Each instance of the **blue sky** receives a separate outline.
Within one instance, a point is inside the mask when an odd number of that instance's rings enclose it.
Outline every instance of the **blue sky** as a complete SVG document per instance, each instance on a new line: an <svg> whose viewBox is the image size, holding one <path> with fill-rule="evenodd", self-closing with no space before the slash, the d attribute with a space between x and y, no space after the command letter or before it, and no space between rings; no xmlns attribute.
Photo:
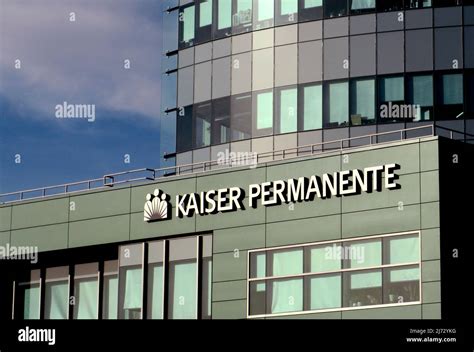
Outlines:
<svg viewBox="0 0 474 352"><path fill-rule="evenodd" d="M108 173L144 167L158 167L160 162L160 135L159 124L160 102L160 68L162 34L160 0L0 0L0 193L101 177ZM66 101L71 104L95 104L95 122L89 122L85 119L59 119L55 117L55 106ZM124 60L130 60L130 69L124 69ZM16 59L21 61L21 69L15 68ZM130 155L130 163L125 163L125 154ZM70 22L72 12L76 21Z"/></svg>

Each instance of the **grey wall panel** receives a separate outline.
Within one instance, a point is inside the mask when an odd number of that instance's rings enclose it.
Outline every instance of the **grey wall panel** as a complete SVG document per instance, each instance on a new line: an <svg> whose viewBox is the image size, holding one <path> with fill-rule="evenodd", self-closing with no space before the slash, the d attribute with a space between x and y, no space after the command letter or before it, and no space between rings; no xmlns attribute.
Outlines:
<svg viewBox="0 0 474 352"><path fill-rule="evenodd" d="M231 57L225 57L213 61L212 80L212 99L216 99L221 97L230 96L230 88L231 66Z"/></svg>
<svg viewBox="0 0 474 352"><path fill-rule="evenodd" d="M298 79L298 74L297 69L298 65L297 52L297 44L290 45L280 46L275 48L275 86L282 86L296 84Z"/></svg>
<svg viewBox="0 0 474 352"><path fill-rule="evenodd" d="M369 33L372 33L376 31L376 14L368 14L370 15L350 16L350 34L353 35Z"/></svg>
<svg viewBox="0 0 474 352"><path fill-rule="evenodd" d="M324 67L323 65L324 72L323 76L325 81L326 80L345 78L348 77L349 71L348 62L349 56L348 37L343 37L341 38L329 39L324 41Z"/></svg>
<svg viewBox="0 0 474 352"><path fill-rule="evenodd" d="M211 60L212 56L212 50L213 46L211 42L209 42L195 47L195 63L199 63Z"/></svg>
<svg viewBox="0 0 474 352"><path fill-rule="evenodd" d="M310 21L312 22L300 23L299 26L299 37L298 39L300 42L305 41L309 41L318 39L322 39L322 25L323 21Z"/></svg>
<svg viewBox="0 0 474 352"><path fill-rule="evenodd" d="M324 32L323 30L324 36L325 38L338 37L343 36L347 36L349 31L349 18L347 17L343 17L341 18L324 20L323 27L324 25Z"/></svg>
<svg viewBox="0 0 474 352"><path fill-rule="evenodd" d="M247 92L251 91L252 70L251 57L251 53L244 53L232 57L231 68L232 75L231 80L231 94L233 95Z"/></svg>
<svg viewBox="0 0 474 352"><path fill-rule="evenodd" d="M434 23L436 27L451 26L462 25L462 7L456 5L456 7L434 8Z"/></svg>
<svg viewBox="0 0 474 352"><path fill-rule="evenodd" d="M218 58L230 55L231 53L231 38L227 38L219 40L213 42L213 59Z"/></svg>
<svg viewBox="0 0 474 352"><path fill-rule="evenodd" d="M406 68L407 72L431 70L433 69L433 29L423 29L421 30L413 30L405 32Z"/></svg>
<svg viewBox="0 0 474 352"><path fill-rule="evenodd" d="M453 27L451 28L439 28L435 29L435 69L454 69L457 61L457 68L463 68L462 30L461 27Z"/></svg>
<svg viewBox="0 0 474 352"><path fill-rule="evenodd" d="M252 48L252 33L248 33L244 34L238 35L232 37L232 54L235 54L250 51Z"/></svg>
<svg viewBox="0 0 474 352"><path fill-rule="evenodd" d="M298 79L299 83L305 83L322 80L322 41L314 41L310 42L300 43L298 45L299 52L298 55Z"/></svg>
<svg viewBox="0 0 474 352"><path fill-rule="evenodd" d="M194 67L190 66L179 70L178 73L178 106L181 107L193 104L194 72Z"/></svg>
<svg viewBox="0 0 474 352"><path fill-rule="evenodd" d="M298 41L298 25L293 25L283 26L275 28L275 45L284 45L288 44L295 43Z"/></svg>
<svg viewBox="0 0 474 352"><path fill-rule="evenodd" d="M195 78L194 85L195 83L194 92L194 102L196 103L206 101L211 99L211 83L212 67L212 63L210 61L203 63L195 65Z"/></svg>
<svg viewBox="0 0 474 352"><path fill-rule="evenodd" d="M464 66L467 68L474 68L474 26L470 27L465 27L464 30L464 41L465 49L464 47L465 57L465 61Z"/></svg>
<svg viewBox="0 0 474 352"><path fill-rule="evenodd" d="M350 73L351 77L356 77L372 75L376 73L376 34L367 34L369 35L351 36L350 39Z"/></svg>
<svg viewBox="0 0 474 352"><path fill-rule="evenodd" d="M192 65L194 62L194 52L195 48L194 47L179 51L179 61L178 59L179 68L180 68Z"/></svg>
<svg viewBox="0 0 474 352"><path fill-rule="evenodd" d="M379 32L399 30L404 30L404 15L403 11L392 11L394 12L378 13L377 16L377 31Z"/></svg>
<svg viewBox="0 0 474 352"><path fill-rule="evenodd" d="M267 49L258 50L252 52L252 91L258 90L272 88L274 80L274 51L272 47Z"/></svg>
<svg viewBox="0 0 474 352"><path fill-rule="evenodd" d="M405 12L405 29L410 29L425 28L432 27L433 20L433 16L432 9L418 9Z"/></svg>
<svg viewBox="0 0 474 352"><path fill-rule="evenodd" d="M377 34L377 74L383 74L396 73L404 71L404 32L400 31L395 31L397 32L381 33Z"/></svg>

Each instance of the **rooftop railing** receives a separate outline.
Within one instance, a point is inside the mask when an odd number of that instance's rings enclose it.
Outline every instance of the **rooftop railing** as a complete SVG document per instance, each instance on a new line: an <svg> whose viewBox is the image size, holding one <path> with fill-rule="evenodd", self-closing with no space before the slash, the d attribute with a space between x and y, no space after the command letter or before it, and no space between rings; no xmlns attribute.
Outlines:
<svg viewBox="0 0 474 352"><path fill-rule="evenodd" d="M259 163L277 160L284 160L303 157L331 152L382 144L430 136L434 136L436 129L440 128L449 132L450 138L453 138L455 133L459 132L431 124L416 127L397 130L322 142L285 149L261 153L247 153L243 155L222 159L173 166L161 168L143 168L108 174L100 178L26 190L0 194L0 204L16 202L28 199L34 199L76 193L96 189L107 188L132 183L151 181L185 174L206 172L212 170L229 168L241 166L255 166ZM386 138L394 134L396 138Z"/></svg>

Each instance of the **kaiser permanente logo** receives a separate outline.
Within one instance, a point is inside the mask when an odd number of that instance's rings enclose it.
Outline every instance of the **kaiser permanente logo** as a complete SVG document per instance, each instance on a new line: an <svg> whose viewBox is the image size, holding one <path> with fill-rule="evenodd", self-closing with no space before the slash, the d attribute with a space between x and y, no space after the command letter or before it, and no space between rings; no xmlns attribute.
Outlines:
<svg viewBox="0 0 474 352"><path fill-rule="evenodd" d="M313 201L317 198L326 199L333 197L349 196L364 193L380 192L384 189L393 190L402 187L395 182L399 177L395 172L400 169L400 165L393 163L379 166L366 167L362 170L356 169L303 177L265 182L258 184L249 184L247 192L239 187L232 187L195 193L176 195L175 216L179 218L192 217L195 213L202 216L239 210L245 210L244 200L248 197L248 207L255 208L259 206L272 206L300 202ZM157 189L151 194L147 194L144 209L144 221L149 222L171 218L172 207L168 200L168 195Z"/></svg>

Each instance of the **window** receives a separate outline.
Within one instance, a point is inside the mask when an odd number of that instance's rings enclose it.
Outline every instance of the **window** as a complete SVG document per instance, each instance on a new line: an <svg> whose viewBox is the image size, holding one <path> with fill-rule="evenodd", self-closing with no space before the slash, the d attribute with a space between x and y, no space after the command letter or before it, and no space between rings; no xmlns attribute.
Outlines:
<svg viewBox="0 0 474 352"><path fill-rule="evenodd" d="M231 35L232 19L232 0L214 0L216 3L216 18L214 22L214 39L224 38Z"/></svg>
<svg viewBox="0 0 474 352"><path fill-rule="evenodd" d="M331 241L263 250L249 250L248 296L249 302L249 317L258 316L289 314L326 310L349 310L356 307L420 303L420 240L418 232L375 236L368 238L357 238L346 240Z"/></svg>
<svg viewBox="0 0 474 352"><path fill-rule="evenodd" d="M349 95L349 91L348 87L349 85L347 81L341 82L333 82L325 84L325 93L324 97L325 101L325 120L324 127L330 128L335 127L346 126L348 123L349 108L348 107Z"/></svg>
<svg viewBox="0 0 474 352"><path fill-rule="evenodd" d="M117 313L118 301L118 260L112 260L104 262L103 285L103 306L102 319L117 319L118 315Z"/></svg>
<svg viewBox="0 0 474 352"><path fill-rule="evenodd" d="M462 0L434 0L434 6L437 7L445 7L461 5L462 4Z"/></svg>
<svg viewBox="0 0 474 352"><path fill-rule="evenodd" d="M432 1L430 0L405 0L405 8L409 9L424 8L431 7L432 5Z"/></svg>
<svg viewBox="0 0 474 352"><path fill-rule="evenodd" d="M404 106L405 97L404 88L404 80L402 76L394 76L392 77L384 77L379 79L379 108L378 110L379 122L390 122L397 121L400 117L400 108Z"/></svg>
<svg viewBox="0 0 474 352"><path fill-rule="evenodd" d="M361 14L366 13L375 12L375 6L376 8L375 0L350 0L350 10L351 14Z"/></svg>
<svg viewBox="0 0 474 352"><path fill-rule="evenodd" d="M380 12L385 12L392 11L403 10L403 0L384 0L380 1L377 1L377 11Z"/></svg>
<svg viewBox="0 0 474 352"><path fill-rule="evenodd" d="M195 7L193 3L184 7L180 8L179 13L179 48L182 49L194 45L195 33Z"/></svg>
<svg viewBox="0 0 474 352"><path fill-rule="evenodd" d="M465 100L467 103L467 111L466 118L474 118L474 72L470 72L465 76L466 80L466 91Z"/></svg>
<svg viewBox="0 0 474 352"><path fill-rule="evenodd" d="M176 120L177 120L176 137L177 137L176 142L176 151L179 152L187 151L192 149L193 133L193 121L192 117L193 113L193 109L192 105L185 107L179 109Z"/></svg>
<svg viewBox="0 0 474 352"><path fill-rule="evenodd" d="M196 44L211 40L212 29L213 9L213 0L199 0L195 2L199 5L195 8L197 8L196 19Z"/></svg>
<svg viewBox="0 0 474 352"><path fill-rule="evenodd" d="M253 124L254 128L253 133L253 137L256 137L271 134L273 133L273 90L265 90L267 91L253 92Z"/></svg>
<svg viewBox="0 0 474 352"><path fill-rule="evenodd" d="M74 319L98 319L99 287L99 272L98 263L89 263L87 264L83 264L75 265L74 274L74 291L75 303L73 307L74 309Z"/></svg>
<svg viewBox="0 0 474 352"><path fill-rule="evenodd" d="M119 315L119 319L142 319L143 291L142 293L143 281L143 269L142 265L143 261L143 244L135 244L133 245L127 245L119 247L119 307L118 311Z"/></svg>
<svg viewBox="0 0 474 352"><path fill-rule="evenodd" d="M322 113L322 84L314 84L301 85L299 94L300 104L299 114L300 118L299 125L299 130L304 131L322 128L322 120L323 122Z"/></svg>
<svg viewBox="0 0 474 352"><path fill-rule="evenodd" d="M163 31L162 40L162 52L164 53L174 51L178 49L178 35L179 29L178 23L179 23L178 19L179 11L164 11L162 17L162 22L163 20L162 28L166 28L168 31Z"/></svg>
<svg viewBox="0 0 474 352"><path fill-rule="evenodd" d="M236 34L250 31L252 28L252 17L253 13L252 11L253 7L252 4L253 0L234 0L233 4L232 29L233 34Z"/></svg>
<svg viewBox="0 0 474 352"><path fill-rule="evenodd" d="M297 122L298 100L298 89L295 87L289 87L285 88L281 88L276 91L277 100L276 105L276 126L277 130L276 133L288 133L297 131Z"/></svg>
<svg viewBox="0 0 474 352"><path fill-rule="evenodd" d="M232 141L236 141L250 138L252 134L252 96L249 92L249 94L237 95L231 97L231 133Z"/></svg>
<svg viewBox="0 0 474 352"><path fill-rule="evenodd" d="M411 104L416 112L413 121L424 121L433 119L433 79L432 75L419 75L415 76L407 77L407 95L408 103Z"/></svg>
<svg viewBox="0 0 474 352"><path fill-rule="evenodd" d="M207 235L199 238L202 249L201 274L201 286L202 290L201 301L201 319L211 319L212 315L212 235Z"/></svg>
<svg viewBox="0 0 474 352"><path fill-rule="evenodd" d="M256 30L273 27L274 19L274 0L254 0L254 10L253 17L254 15L253 24L253 29Z"/></svg>
<svg viewBox="0 0 474 352"><path fill-rule="evenodd" d="M69 319L69 267L65 266L46 269L44 315L44 319Z"/></svg>
<svg viewBox="0 0 474 352"><path fill-rule="evenodd" d="M207 103L194 104L194 132L195 130L194 139L194 147L197 148L209 146L211 142L211 119L212 107L211 102L205 102Z"/></svg>
<svg viewBox="0 0 474 352"><path fill-rule="evenodd" d="M231 131L230 124L231 120L230 115L230 97L226 97L219 99L213 100L212 106L213 110L212 117L212 131L211 142L213 145L230 142L231 138Z"/></svg>
<svg viewBox="0 0 474 352"><path fill-rule="evenodd" d="M275 21L276 25L280 25L292 23L296 23L298 20L298 0L277 0L276 2Z"/></svg>
<svg viewBox="0 0 474 352"><path fill-rule="evenodd" d="M354 126L370 124L375 122L375 79L358 79L351 81L350 94L350 103L351 125Z"/></svg>
<svg viewBox="0 0 474 352"><path fill-rule="evenodd" d="M326 18L330 18L343 16L347 15L347 0L328 0L324 1L324 17Z"/></svg>
<svg viewBox="0 0 474 352"><path fill-rule="evenodd" d="M40 308L41 300L40 302L41 283L40 270L31 270L26 277L16 284L15 289L16 294L14 312L15 319L31 320L40 318Z"/></svg>
<svg viewBox="0 0 474 352"><path fill-rule="evenodd" d="M305 21L317 20L323 18L323 0L299 0L299 11L298 16L300 22Z"/></svg>
<svg viewBox="0 0 474 352"><path fill-rule="evenodd" d="M169 241L170 260L169 267L169 287L168 318L173 319L197 319L197 257L196 259L197 248L196 237L190 238L178 239Z"/></svg>
<svg viewBox="0 0 474 352"><path fill-rule="evenodd" d="M147 319L163 319L164 285L164 245L163 241L157 241L148 243L148 263L147 302Z"/></svg>
<svg viewBox="0 0 474 352"><path fill-rule="evenodd" d="M463 111L463 74L440 74L437 78L437 83L435 87L436 91L436 106L435 115L437 120L443 120L456 119L462 117Z"/></svg>

